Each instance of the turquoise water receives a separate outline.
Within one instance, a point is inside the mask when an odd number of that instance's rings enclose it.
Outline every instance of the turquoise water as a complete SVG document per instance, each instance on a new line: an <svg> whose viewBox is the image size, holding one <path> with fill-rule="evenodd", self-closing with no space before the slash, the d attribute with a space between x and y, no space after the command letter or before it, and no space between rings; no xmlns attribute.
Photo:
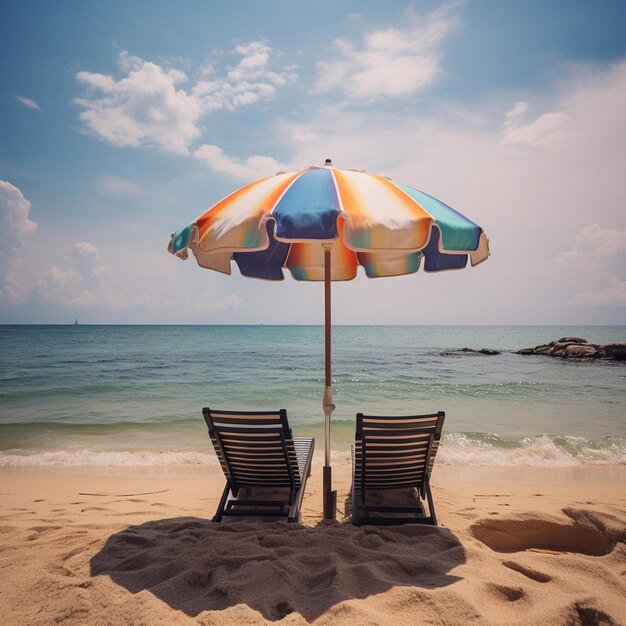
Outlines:
<svg viewBox="0 0 626 626"><path fill-rule="evenodd" d="M321 399L323 390L323 328L316 326L0 326L0 465L201 463L208 462L206 432L201 407L252 409L286 408L295 434L316 434L319 450L323 447ZM626 366L617 362L574 363L546 357L516 355L512 351L569 335L582 336L593 342L626 341L626 327L522 327L340 326L333 329L333 379L336 408L333 418L333 448L344 453L354 434L354 416L357 411L383 414L446 411L446 433L440 460L445 463L564 465L585 462L626 462ZM464 347L501 349L501 355L444 354Z"/></svg>

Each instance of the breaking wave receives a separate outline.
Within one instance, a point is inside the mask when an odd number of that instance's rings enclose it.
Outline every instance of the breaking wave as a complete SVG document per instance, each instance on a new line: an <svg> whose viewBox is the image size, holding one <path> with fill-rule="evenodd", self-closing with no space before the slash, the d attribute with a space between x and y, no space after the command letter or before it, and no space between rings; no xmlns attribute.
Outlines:
<svg viewBox="0 0 626 626"><path fill-rule="evenodd" d="M145 466L209 465L214 466L218 464L217 458L213 453L190 451L99 451L84 450L74 451L58 450L56 451L37 451L25 452L7 451L0 454L0 467L74 466L96 466L100 467L111 466L118 467Z"/></svg>
<svg viewBox="0 0 626 626"><path fill-rule="evenodd" d="M590 441L582 437L542 435L517 439L509 439L486 433L444 433L437 459L438 464L457 466L548 467L568 467L589 464L626 464L626 440L619 437L609 437L596 441ZM219 462L211 450L150 450L98 451L86 449L75 450L36 450L14 449L0 452L0 468L15 468L57 466L137 467L142 466L216 466ZM334 459L339 463L349 462L349 452L344 447L334 453ZM321 462L323 451L323 437L317 437L316 462Z"/></svg>
<svg viewBox="0 0 626 626"><path fill-rule="evenodd" d="M518 440L506 439L493 435L478 433L444 433L437 461L447 465L465 465L498 466L568 467L584 464L626 464L626 440L618 437L607 437L598 441L590 441L581 437L544 435L524 438Z"/></svg>

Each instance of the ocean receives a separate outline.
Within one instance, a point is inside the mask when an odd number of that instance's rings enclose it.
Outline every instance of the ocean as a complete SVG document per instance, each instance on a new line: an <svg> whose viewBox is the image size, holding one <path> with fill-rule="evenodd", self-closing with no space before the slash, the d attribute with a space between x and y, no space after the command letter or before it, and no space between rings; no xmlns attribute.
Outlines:
<svg viewBox="0 0 626 626"><path fill-rule="evenodd" d="M101 466L215 464L201 412L203 406L237 409L286 409L295 435L315 435L319 454L323 449L323 326L90 326L0 326L0 467L91 465ZM583 464L626 463L626 364L615 362L572 362L548 357L516 355L513 351L567 336L580 336L598 344L626 340L626 327L461 326L336 326L333 330L333 379L336 408L332 423L332 446L335 455L345 457L354 436L355 414L418 414L445 410L446 420L438 463L456 465L546 466L563 467ZM502 352L493 356L455 352L462 348L493 348Z"/></svg>

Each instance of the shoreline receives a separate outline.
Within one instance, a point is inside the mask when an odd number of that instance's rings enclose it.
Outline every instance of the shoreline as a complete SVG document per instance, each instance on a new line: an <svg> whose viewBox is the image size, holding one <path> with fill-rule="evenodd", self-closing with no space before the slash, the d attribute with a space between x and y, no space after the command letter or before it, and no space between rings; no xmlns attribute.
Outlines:
<svg viewBox="0 0 626 626"><path fill-rule="evenodd" d="M432 479L432 484L447 483L497 483L530 484L534 483L557 484L595 481L618 482L626 482L626 464L584 464L560 467L463 465L448 465L435 463ZM91 476L98 477L143 478L176 477L224 479L221 469L215 458L215 463L207 464L149 465L52 465L0 466L0 476L22 475L27 476ZM348 458L332 459L333 470L342 473L350 473L351 464ZM321 475L323 462L317 454L313 462L313 472Z"/></svg>
<svg viewBox="0 0 626 626"><path fill-rule="evenodd" d="M584 473L584 467L594 476L601 476L598 466L626 466L626 439L622 436L609 436L596 440L589 440L582 437L559 435L544 435L513 438L487 433L444 433L435 468L442 468L449 475L456 476L455 467L465 468L474 475L485 473L481 468L511 469L528 472L549 469L572 469ZM132 439L121 439L117 447L108 433L106 441L79 442L67 442L64 448L53 447L54 441L49 441L46 447L10 446L9 442L2 441L7 448L0 452L0 471L56 472L58 468L131 468L120 472L130 475L140 471L132 468L175 468L212 467L219 464L208 439L204 445L199 445L197 436L189 442L173 442L170 438L158 443L153 437L148 443L150 447L137 447L139 442ZM350 464L350 447L354 439L353 435L338 442L339 437L334 437L331 452L333 464ZM323 435L301 427L297 433L307 432L315 436L317 445L314 455L314 463L321 464L324 458ZM102 469L109 474L116 470ZM171 470L164 469L163 473L168 474ZM203 442L206 435L200 432ZM506 480L518 480L514 477Z"/></svg>

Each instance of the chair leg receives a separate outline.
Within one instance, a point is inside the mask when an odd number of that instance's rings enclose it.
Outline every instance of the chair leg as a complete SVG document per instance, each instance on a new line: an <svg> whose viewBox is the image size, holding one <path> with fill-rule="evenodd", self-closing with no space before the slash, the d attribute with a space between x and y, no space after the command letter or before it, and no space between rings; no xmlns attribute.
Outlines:
<svg viewBox="0 0 626 626"><path fill-rule="evenodd" d="M311 443L311 445L308 462L308 466L307 479L311 476L312 470L312 465L313 455L315 447L315 439L313 439Z"/></svg>
<svg viewBox="0 0 626 626"><path fill-rule="evenodd" d="M434 526L438 525L434 506L430 484L428 477L425 480L425 487L428 504L430 516L432 518L432 522Z"/></svg>
<svg viewBox="0 0 626 626"><path fill-rule="evenodd" d="M301 496L297 496L296 501L289 509L289 513L287 519L288 523L301 523L301 514L299 508L301 501Z"/></svg>
<svg viewBox="0 0 626 626"><path fill-rule="evenodd" d="M358 507L359 503L357 499L356 482L356 472L354 454L354 447L352 453L352 463L353 467L352 476L351 499L352 501L352 521L353 525L360 526L361 524L360 520Z"/></svg>
<svg viewBox="0 0 626 626"><path fill-rule="evenodd" d="M230 489L230 485L228 481L227 481L222 495L216 512L212 519L213 522L221 522L223 516L224 510L229 498Z"/></svg>
<svg viewBox="0 0 626 626"><path fill-rule="evenodd" d="M353 483L352 492L352 521L353 525L357 526L361 526L361 520L359 510L359 504L357 500L356 494L356 490Z"/></svg>
<svg viewBox="0 0 626 626"><path fill-rule="evenodd" d="M307 480L311 473L314 445L314 440L313 440L308 456L305 463L304 474L306 477L302 482L300 488L294 492L293 489L290 495L290 506L288 518L288 522L300 523L301 519L301 513L300 511L301 507Z"/></svg>
<svg viewBox="0 0 626 626"><path fill-rule="evenodd" d="M291 523L300 521L300 508L304 493L304 484L302 484L300 488L296 492L292 489L290 490L289 509L287 522Z"/></svg>

